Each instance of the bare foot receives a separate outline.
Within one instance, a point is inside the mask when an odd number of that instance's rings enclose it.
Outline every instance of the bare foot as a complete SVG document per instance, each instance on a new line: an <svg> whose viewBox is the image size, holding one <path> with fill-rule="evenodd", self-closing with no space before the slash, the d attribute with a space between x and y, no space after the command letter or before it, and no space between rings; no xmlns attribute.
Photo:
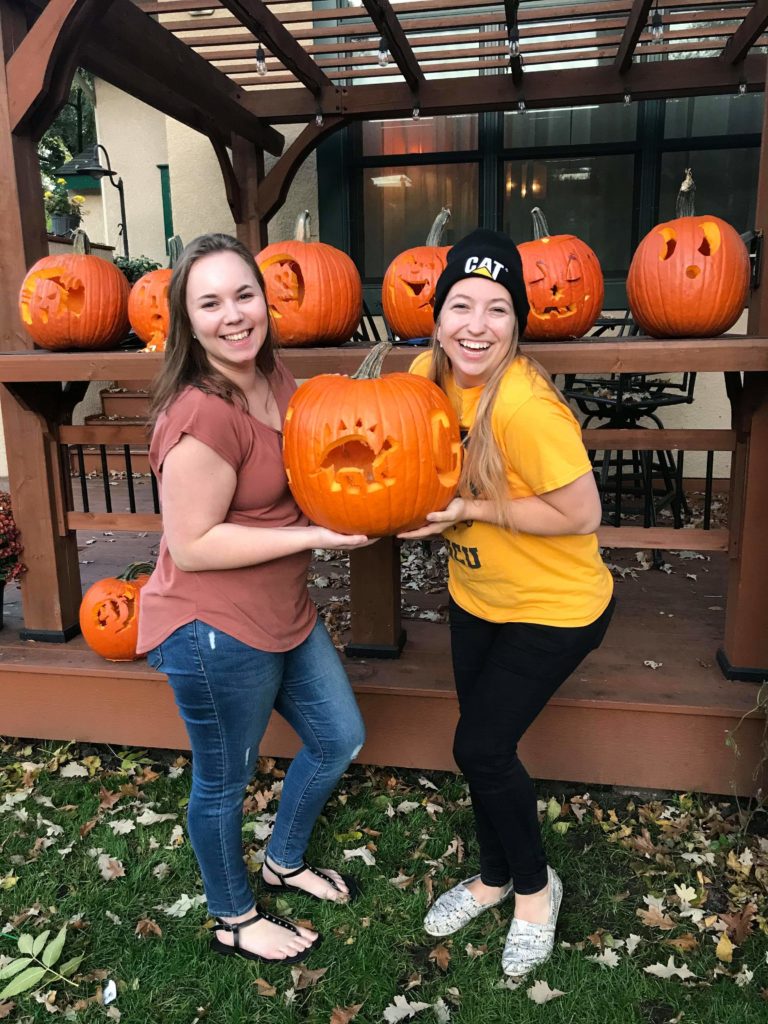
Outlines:
<svg viewBox="0 0 768 1024"><path fill-rule="evenodd" d="M546 924L549 919L550 909L550 887L548 883L545 888L536 893L527 895L515 893L515 904L514 917L533 924Z"/></svg>
<svg viewBox="0 0 768 1024"><path fill-rule="evenodd" d="M317 933L309 929L297 925L298 933L264 919L247 926L239 932L240 948L267 958L279 961L300 953L312 945L317 938ZM216 929L216 937L224 945L234 946L234 934L223 929ZM245 914L234 917L221 917L228 923L232 924L240 922L252 916L253 909Z"/></svg>
<svg viewBox="0 0 768 1024"><path fill-rule="evenodd" d="M332 880L338 888L328 880L319 876L307 868L301 872L285 880L286 889L294 889L305 892L322 900L336 902L347 902L349 898L348 888L341 876L335 871L331 869L319 869ZM280 873L265 860L262 869L262 875L266 883L270 885L280 885Z"/></svg>
<svg viewBox="0 0 768 1024"><path fill-rule="evenodd" d="M482 905L488 905L498 902L502 895L504 887L502 886L497 887L487 885L478 878L466 884L466 887L478 903Z"/></svg>

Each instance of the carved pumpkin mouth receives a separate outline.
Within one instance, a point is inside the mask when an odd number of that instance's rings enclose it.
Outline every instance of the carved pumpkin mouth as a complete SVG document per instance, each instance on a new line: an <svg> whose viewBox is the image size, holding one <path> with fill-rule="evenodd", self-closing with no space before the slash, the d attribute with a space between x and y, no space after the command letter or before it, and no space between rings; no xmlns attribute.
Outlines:
<svg viewBox="0 0 768 1024"><path fill-rule="evenodd" d="M429 283L425 280L419 281L406 281L405 279L401 279L404 286L408 293L409 293L413 296L419 296Z"/></svg>
<svg viewBox="0 0 768 1024"><path fill-rule="evenodd" d="M43 324L47 324L51 315L67 312L79 317L83 311L85 300L85 291L83 283L71 274L62 270L49 268L30 275L25 282L21 302L21 312L23 321L28 324L32 324L32 307L35 306L37 315Z"/></svg>
<svg viewBox="0 0 768 1024"><path fill-rule="evenodd" d="M566 318L572 316L576 313L576 307L570 304L563 306L547 306L541 311L532 308L530 312L534 316L539 319L549 319Z"/></svg>
<svg viewBox="0 0 768 1024"><path fill-rule="evenodd" d="M324 473L329 479L331 492L345 491L351 495L375 492L394 485L396 480L385 471L384 463L388 454L400 448L398 442L387 436L377 453L363 434L353 434L339 438L326 448L317 473Z"/></svg>

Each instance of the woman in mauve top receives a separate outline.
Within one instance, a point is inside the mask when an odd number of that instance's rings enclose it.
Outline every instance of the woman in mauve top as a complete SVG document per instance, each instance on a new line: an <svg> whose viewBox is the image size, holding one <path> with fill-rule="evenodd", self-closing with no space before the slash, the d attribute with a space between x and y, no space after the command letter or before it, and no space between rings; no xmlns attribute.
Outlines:
<svg viewBox="0 0 768 1024"><path fill-rule="evenodd" d="M266 913L254 901L242 855L242 804L272 709L288 720L304 744L288 769L262 872L262 884L269 889L297 889L321 900L348 901L352 882L334 871L307 867L304 857L313 825L339 778L365 741L363 723L341 662L308 595L306 577L312 548L352 548L369 543L366 537L341 535L309 523L290 495L281 455L283 417L296 383L274 354L263 280L251 253L232 236L209 233L189 243L178 262L169 287L170 325L165 362L153 396L154 429L150 451L151 467L159 481L163 510L163 531L157 567L143 591L138 650L147 652L149 665L167 674L189 736L193 755L193 782L188 811L188 830L201 872L210 913L217 919L211 946L218 953L289 964L304 959L319 941L317 933Z"/></svg>

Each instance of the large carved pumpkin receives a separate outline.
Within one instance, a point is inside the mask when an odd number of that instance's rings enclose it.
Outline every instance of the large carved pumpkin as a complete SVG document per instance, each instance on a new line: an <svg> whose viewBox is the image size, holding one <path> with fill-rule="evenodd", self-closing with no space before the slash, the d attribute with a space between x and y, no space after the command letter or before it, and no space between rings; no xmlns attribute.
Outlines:
<svg viewBox="0 0 768 1024"><path fill-rule="evenodd" d="M439 245L451 211L444 207L433 223L424 245L408 249L398 255L390 264L385 274L382 287L382 305L384 316L396 335L404 339L430 336L434 328L433 310L435 285L446 264L447 254L451 247Z"/></svg>
<svg viewBox="0 0 768 1024"><path fill-rule="evenodd" d="M28 332L38 345L51 350L72 349L102 350L115 346L128 332L127 302L130 288L126 278L114 264L90 254L90 245L85 232L78 230L75 235L72 253L43 257L29 270L22 284L19 299L21 317Z"/></svg>
<svg viewBox="0 0 768 1024"><path fill-rule="evenodd" d="M524 336L541 340L556 340L582 337L594 324L601 311L604 297L604 280L599 260L589 245L573 235L551 235L542 211L537 207L532 210L535 240L518 245L530 308Z"/></svg>
<svg viewBox="0 0 768 1024"><path fill-rule="evenodd" d="M269 244L255 258L264 277L269 311L280 344L290 347L344 343L349 339L359 324L362 313L362 285L357 269L349 256L328 244L309 241L310 227L309 211L305 211L297 218L295 240Z"/></svg>
<svg viewBox="0 0 768 1024"><path fill-rule="evenodd" d="M136 334L145 344L145 351L165 351L169 325L168 289L175 263L183 248L179 235L169 239L169 267L151 271L143 275L131 288L128 303L128 314L131 326Z"/></svg>
<svg viewBox="0 0 768 1024"><path fill-rule="evenodd" d="M655 337L709 337L723 333L733 326L744 308L749 290L749 256L744 243L734 228L714 215L695 215L694 204L695 185L689 168L677 198L675 220L657 225L642 240L633 257L627 279L627 294L633 317L644 332Z"/></svg>
<svg viewBox="0 0 768 1024"><path fill-rule="evenodd" d="M377 345L354 376L322 375L311 378L299 387L291 399L284 426L284 460L291 490L299 506L313 522L339 532L382 536L423 525L427 513L444 508L455 494L461 467L461 445L457 417L445 394L433 382L404 372L378 377L389 344Z"/></svg>
<svg viewBox="0 0 768 1024"><path fill-rule="evenodd" d="M141 589L147 582L154 568L154 563L133 563L119 576L102 579L93 584L83 596L79 612L79 619L82 635L89 647L104 658L111 661L128 661L137 659L136 648L137 644Z"/></svg>

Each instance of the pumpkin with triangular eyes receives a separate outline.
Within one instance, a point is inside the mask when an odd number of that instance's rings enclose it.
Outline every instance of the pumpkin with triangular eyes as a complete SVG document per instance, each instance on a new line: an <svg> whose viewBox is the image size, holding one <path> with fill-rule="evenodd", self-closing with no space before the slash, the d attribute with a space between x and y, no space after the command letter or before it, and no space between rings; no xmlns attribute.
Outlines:
<svg viewBox="0 0 768 1024"><path fill-rule="evenodd" d="M627 280L627 294L633 317L642 330L653 337L711 337L724 333L737 321L745 306L749 289L750 266L747 248L736 230L721 218L711 215L695 215L693 205L694 184L689 169L678 196L676 219L657 225L641 241L633 257Z"/></svg>
<svg viewBox="0 0 768 1024"><path fill-rule="evenodd" d="M397 255L387 268L382 285L382 309L386 320L396 335L404 339L428 337L434 329L434 305L435 285L446 264L446 258L451 246L439 245L446 223L450 216L450 210L443 208L431 227L425 245L410 248Z"/></svg>
<svg viewBox="0 0 768 1024"><path fill-rule="evenodd" d="M290 347L300 346L341 344L349 340L360 323L363 297L360 276L353 262L347 254L325 243L309 241L309 212L305 211L297 218L295 239L268 245L255 258L263 276L271 321L280 344Z"/></svg>
<svg viewBox="0 0 768 1024"><path fill-rule="evenodd" d="M131 289L128 301L128 314L131 326L138 337L143 341L148 351L165 351L169 325L168 289L173 271L169 267L148 272L136 281Z"/></svg>
<svg viewBox="0 0 768 1024"><path fill-rule="evenodd" d="M583 337L594 324L602 309L604 294L603 274L597 256L588 244L573 235L550 235L543 212L537 207L532 210L535 240L518 245L522 262L524 278L530 309L524 333L526 337L542 340L557 340Z"/></svg>

